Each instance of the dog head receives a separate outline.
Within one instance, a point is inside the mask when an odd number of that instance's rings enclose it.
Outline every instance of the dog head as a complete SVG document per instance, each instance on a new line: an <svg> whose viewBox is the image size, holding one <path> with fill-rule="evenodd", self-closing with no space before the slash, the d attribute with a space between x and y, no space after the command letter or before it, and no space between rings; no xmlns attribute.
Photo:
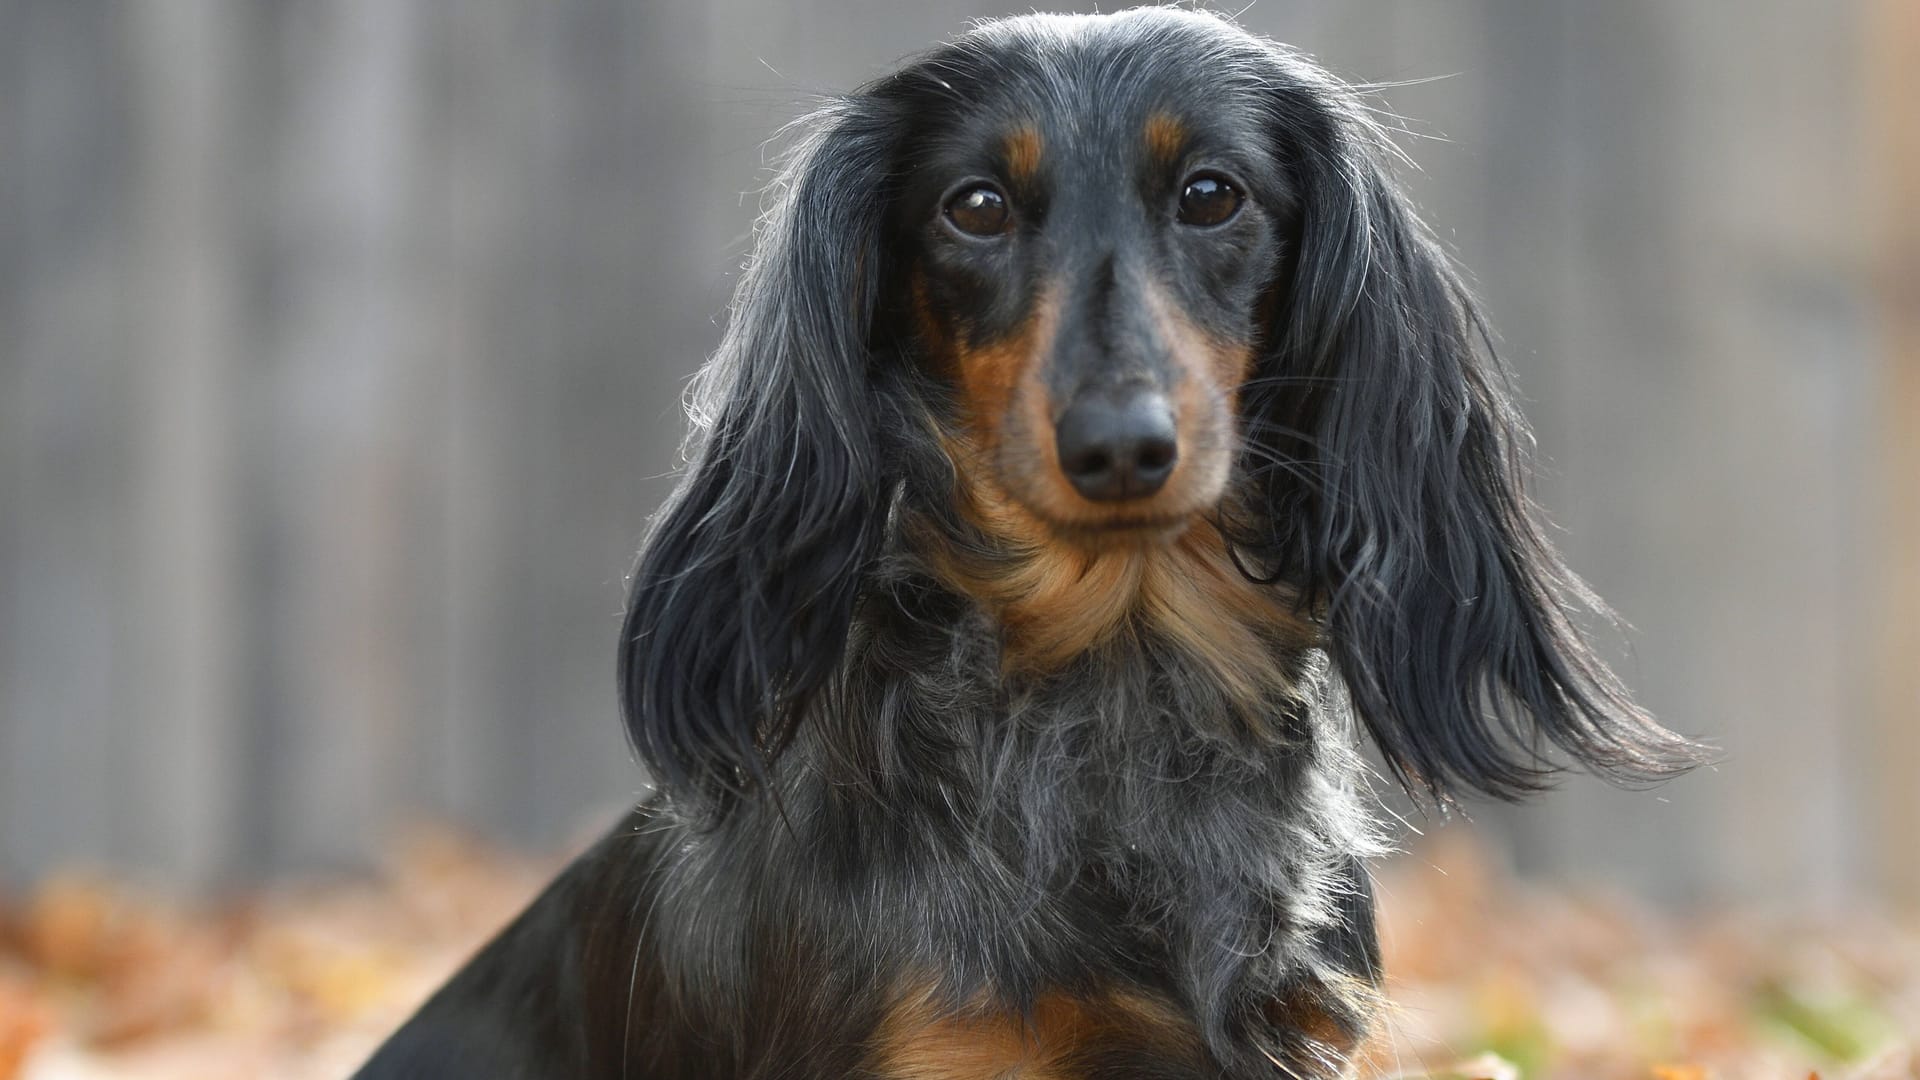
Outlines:
<svg viewBox="0 0 1920 1080"><path fill-rule="evenodd" d="M987 24L809 118L776 186L723 343L696 386L687 476L657 521L634 574L621 655L624 709L639 750L667 785L730 790L753 784L838 670L867 569L898 534L888 523L903 489L940 499L939 485L908 484L909 446L923 435L949 471L948 497L987 541L1075 553L1083 574L1101 558L1190 542L1194 528L1212 529L1243 581L1270 590L1315 627L1367 728L1403 781L1442 796L1461 785L1506 795L1537 786L1552 770L1549 746L1610 776L1651 778L1684 765L1693 749L1639 712L1575 627L1573 612L1598 606L1533 525L1520 485L1527 436L1467 291L1392 179L1393 150L1357 93L1295 53L1200 12L1147 8L1109 16L1031 16Z"/></svg>

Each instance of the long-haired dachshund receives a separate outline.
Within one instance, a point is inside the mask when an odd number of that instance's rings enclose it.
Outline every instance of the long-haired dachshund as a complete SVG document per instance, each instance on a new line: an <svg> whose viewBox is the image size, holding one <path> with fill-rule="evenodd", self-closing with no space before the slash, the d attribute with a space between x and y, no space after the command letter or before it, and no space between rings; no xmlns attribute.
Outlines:
<svg viewBox="0 0 1920 1080"><path fill-rule="evenodd" d="M1614 777L1652 779L1685 767L1697 749L1638 712L1575 626L1575 611L1595 604L1530 521L1519 483L1526 436L1467 291L1388 173L1391 148L1360 96L1297 53L1192 10L1142 9L1109 16L1026 16L983 25L812 116L777 183L723 343L696 383L686 477L656 521L633 576L619 660L626 724L659 790L567 871L376 1054L362 1077L938 1079L1329 1077L1343 1073L1378 1007L1381 972L1364 856L1376 850L1354 720L1404 785L1442 800L1468 788L1510 797L1540 785L1565 758Z"/></svg>

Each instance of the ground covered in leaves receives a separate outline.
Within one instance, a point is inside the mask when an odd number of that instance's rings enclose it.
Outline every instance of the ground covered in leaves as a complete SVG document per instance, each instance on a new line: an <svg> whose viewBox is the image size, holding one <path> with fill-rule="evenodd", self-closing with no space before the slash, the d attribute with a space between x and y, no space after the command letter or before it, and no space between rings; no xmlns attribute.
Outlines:
<svg viewBox="0 0 1920 1080"><path fill-rule="evenodd" d="M1429 847L1381 868L1383 924L1395 1011L1363 1070L1364 1076L1687 1080L1766 1078L1845 1080L1920 1080L1920 923L1866 910L1826 919L1735 911L1678 919L1627 901L1525 889L1496 873L1473 845L1455 840ZM0 902L0 1080L245 1080L343 1078L468 952L522 905L556 867L554 862L503 857L442 834L428 834L403 845L377 880L272 889L214 907L182 908L92 879L64 878Z"/></svg>

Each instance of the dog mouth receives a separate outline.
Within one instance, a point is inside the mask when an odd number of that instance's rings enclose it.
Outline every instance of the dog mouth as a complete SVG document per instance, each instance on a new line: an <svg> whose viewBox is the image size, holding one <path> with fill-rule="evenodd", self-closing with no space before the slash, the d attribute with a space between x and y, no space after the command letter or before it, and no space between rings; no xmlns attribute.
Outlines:
<svg viewBox="0 0 1920 1080"><path fill-rule="evenodd" d="M1056 544L1088 553L1168 547L1178 543L1191 527L1217 511L1230 486L1230 465L1204 443L1176 466L1164 487L1144 497L1106 501L1088 500L1073 488L1052 460L1025 440L1014 440L989 448L965 439L951 439L946 449L955 466L957 493L965 516L989 534L1019 539L1026 544Z"/></svg>
<svg viewBox="0 0 1920 1080"><path fill-rule="evenodd" d="M1002 474L1001 489L1056 541L1090 551L1173 545L1193 524L1218 510L1229 486L1226 467L1211 454L1197 454L1179 464L1164 488L1144 498L1098 502L1080 497L1054 474L1052 483L1036 482L1031 473Z"/></svg>
<svg viewBox="0 0 1920 1080"><path fill-rule="evenodd" d="M1199 462L1183 463L1167 488L1150 497L1116 502L1095 502L1078 497L1062 483L1035 483L1030 473L1003 474L996 486L1017 510L1052 541L1090 552L1160 547L1175 544L1195 522L1216 511L1226 490L1225 476L1214 476Z"/></svg>
<svg viewBox="0 0 1920 1080"><path fill-rule="evenodd" d="M1197 511L1169 514L1116 515L1098 520L1068 521L1054 519L1043 513L1035 512L1041 521L1059 540L1077 547L1095 551L1122 548L1164 546L1178 540L1200 515Z"/></svg>

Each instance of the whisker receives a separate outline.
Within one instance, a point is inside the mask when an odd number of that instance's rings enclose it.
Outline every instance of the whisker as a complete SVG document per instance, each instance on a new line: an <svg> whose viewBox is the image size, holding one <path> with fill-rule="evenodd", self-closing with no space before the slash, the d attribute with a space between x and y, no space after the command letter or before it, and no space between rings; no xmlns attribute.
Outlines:
<svg viewBox="0 0 1920 1080"><path fill-rule="evenodd" d="M1269 435L1277 435L1296 440L1317 450L1323 448L1320 440L1313 434L1278 422L1262 416L1255 415L1243 418L1244 429L1241 434L1242 439L1254 434Z"/></svg>

